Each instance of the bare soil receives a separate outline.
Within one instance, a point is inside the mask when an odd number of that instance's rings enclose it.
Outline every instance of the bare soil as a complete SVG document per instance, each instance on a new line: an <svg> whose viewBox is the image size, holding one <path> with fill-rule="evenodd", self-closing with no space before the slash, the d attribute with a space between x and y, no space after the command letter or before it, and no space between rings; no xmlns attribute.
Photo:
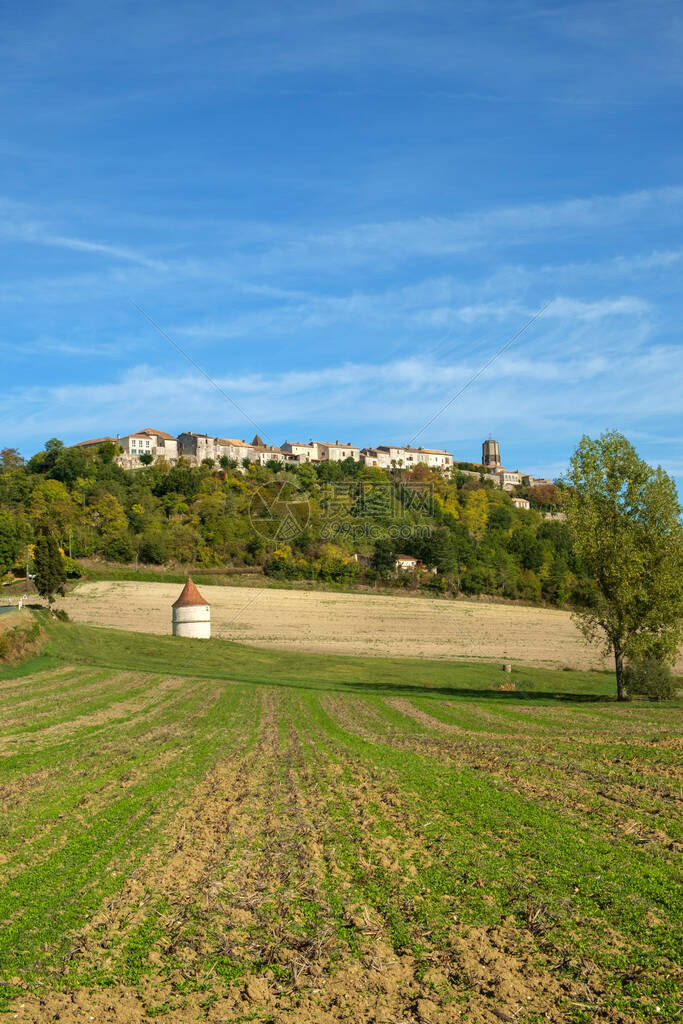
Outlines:
<svg viewBox="0 0 683 1024"><path fill-rule="evenodd" d="M318 783L334 786L335 798L349 803L366 851L379 856L381 866L400 880L404 857L412 852L388 837L375 837L370 808L377 805L403 828L406 823L400 800L356 765L354 780L344 779L335 764L319 765L315 776L303 760L297 735L278 736L279 695L265 691L258 745L243 757L220 761L199 785L193 799L175 817L163 849L155 851L126 883L119 898L106 905L74 940L71 957L86 974L91 967L120 973L120 949L147 920L157 920L162 933L148 957L159 973L142 984L30 994L13 1006L13 1019L23 1022L58 1021L63 1024L91 1020L120 1024L141 1024L159 1016L170 1024L262 1020L288 1024L397 1023L410 1024L497 1024L531 1011L556 1024L564 1019L554 1006L566 993L553 972L553 962L509 921L498 927L460 927L456 917L446 949L431 950L427 972L408 952L396 950L376 909L354 903L350 876L343 868L333 866L335 888L347 902L343 923L355 936L352 955L325 894L325 878L329 865L321 840L327 808ZM217 972L223 956L267 965L226 984ZM311 926L307 910L316 907L316 922Z"/></svg>
<svg viewBox="0 0 683 1024"><path fill-rule="evenodd" d="M443 659L496 660L546 667L565 667L580 670L612 667L597 649L587 646L567 611L491 603L444 600L400 596L339 594L277 589L251 589L211 586L203 593L211 605L212 635L258 646L336 654L419 657ZM72 618L83 623L165 635L171 631L171 606L180 590L177 584L111 581L81 583L62 604ZM683 673L683 655L676 669Z"/></svg>

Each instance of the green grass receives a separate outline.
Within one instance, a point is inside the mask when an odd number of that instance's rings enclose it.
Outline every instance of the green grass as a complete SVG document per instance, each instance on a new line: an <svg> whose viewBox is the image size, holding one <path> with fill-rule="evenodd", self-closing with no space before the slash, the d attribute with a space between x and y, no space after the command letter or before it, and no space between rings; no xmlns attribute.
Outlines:
<svg viewBox="0 0 683 1024"><path fill-rule="evenodd" d="M262 581L261 572L244 573L222 569L202 569L192 568L181 571L162 568L158 569L150 569L126 567L82 567L84 574L83 579L92 582L103 581L162 582L184 584L190 575L205 586L218 585L242 585L253 576Z"/></svg>
<svg viewBox="0 0 683 1024"><path fill-rule="evenodd" d="M517 1017L521 1022L674 1019L681 905L677 879L681 784L676 744L680 705L616 704L611 674L515 668L515 692L493 690L505 678L496 664L323 656L256 649L218 639L208 643L54 622L40 616L50 640L42 656L0 671L0 869L0 992L7 1008L34 992L122 984L141 993L149 1019L218 1006L225 993L242 992L246 978L262 979L294 1002L349 965L369 973L357 1000L376 983L370 967L377 934L398 959L408 957L415 984L447 1014L509 1005L497 992L496 967L482 990L459 950L473 929L505 933L512 972L534 976L533 998ZM229 1019L270 1019L273 1010L245 998ZM554 1006L542 1005L543 986L554 986ZM397 1017L409 1012L409 1000L391 1009Z"/></svg>
<svg viewBox="0 0 683 1024"><path fill-rule="evenodd" d="M511 676L500 672L500 664L422 659L337 656L256 648L226 640L212 639L209 644L171 636L160 636L72 624L49 623L51 641L46 650L46 657L122 669L134 667L142 671L184 673L218 679L310 689L341 689L345 691L394 695L419 695L426 698L460 697L471 698L485 694L488 701L507 703L511 700L535 699L590 701L613 698L614 678L611 672L558 672L550 669L515 667ZM517 691L503 692L494 689L511 678Z"/></svg>

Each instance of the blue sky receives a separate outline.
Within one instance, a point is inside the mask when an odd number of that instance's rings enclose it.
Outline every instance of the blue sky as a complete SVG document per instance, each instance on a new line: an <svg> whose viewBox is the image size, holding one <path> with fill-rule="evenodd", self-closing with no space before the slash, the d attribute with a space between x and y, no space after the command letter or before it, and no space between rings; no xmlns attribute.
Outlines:
<svg viewBox="0 0 683 1024"><path fill-rule="evenodd" d="M7 4L0 17L0 252L0 358L3 371L0 441L30 455L53 435L69 442L151 426L251 438L255 425L275 444L287 439L350 439L360 445L411 441L451 449L461 459L477 459L484 436L497 437L507 466L554 477L562 472L580 435L621 429L645 458L683 480L682 352L683 188L683 7L674 2L457 3L368 0L340 5L151 1L146 3ZM140 307L247 413L245 418L142 316ZM443 414L424 426L544 306L544 312Z"/></svg>

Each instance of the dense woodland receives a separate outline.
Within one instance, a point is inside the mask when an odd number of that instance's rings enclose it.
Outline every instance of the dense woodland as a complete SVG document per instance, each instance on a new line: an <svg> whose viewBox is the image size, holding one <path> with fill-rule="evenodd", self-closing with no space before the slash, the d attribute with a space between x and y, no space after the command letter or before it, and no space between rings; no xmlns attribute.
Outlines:
<svg viewBox="0 0 683 1024"><path fill-rule="evenodd" d="M125 471L115 463L116 447L109 442L92 451L68 448L55 438L26 463L14 448L0 452L0 574L20 574L40 534L51 532L61 548L70 575L80 575L79 560L93 557L126 565L250 567L280 579L370 583L431 590L444 593L487 594L528 601L565 604L588 584L575 557L566 524L543 516L562 507L562 483L517 491L530 499L532 511L517 510L507 493L493 487L491 481L455 467L449 477L426 469L381 471L349 460L297 466L238 464L229 460L197 466L159 463ZM410 572L394 570L397 553L419 558L421 566Z"/></svg>

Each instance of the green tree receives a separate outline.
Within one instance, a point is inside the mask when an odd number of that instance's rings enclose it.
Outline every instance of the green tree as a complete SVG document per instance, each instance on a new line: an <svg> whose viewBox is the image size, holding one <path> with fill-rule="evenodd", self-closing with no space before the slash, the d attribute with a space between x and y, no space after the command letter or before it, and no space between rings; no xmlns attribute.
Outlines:
<svg viewBox="0 0 683 1024"><path fill-rule="evenodd" d="M297 477L302 488L312 493L317 488L318 480L318 476L314 467L309 463L302 463L297 469Z"/></svg>
<svg viewBox="0 0 683 1024"><path fill-rule="evenodd" d="M625 660L653 656L662 661L673 661L680 641L683 606L683 533L680 520L681 511L673 481L660 467L654 469L640 459L631 444L618 432L606 432L597 441L584 436L571 458L568 481L572 486L566 497L567 520L577 555L594 585L576 605L579 625L589 641L600 643L614 655L618 700L629 699L624 672Z"/></svg>
<svg viewBox="0 0 683 1024"><path fill-rule="evenodd" d="M47 600L51 606L56 594L64 595L64 585L66 581L66 574L63 559L53 533L46 531L40 535L35 546L34 555L35 585L39 595Z"/></svg>
<svg viewBox="0 0 683 1024"><path fill-rule="evenodd" d="M28 540L30 532L27 523L17 515L0 507L0 575L15 565L20 554Z"/></svg>
<svg viewBox="0 0 683 1024"><path fill-rule="evenodd" d="M385 578L392 574L395 570L396 566L396 552L394 544L390 540L381 538L376 540L372 560L372 567L377 571L379 575Z"/></svg>
<svg viewBox="0 0 683 1024"><path fill-rule="evenodd" d="M6 447L0 451L0 464L3 469L10 469L22 467L25 463L24 459L16 448Z"/></svg>
<svg viewBox="0 0 683 1024"><path fill-rule="evenodd" d="M119 449L115 443L111 441L104 441L97 447L97 453L102 463L106 465L111 464L118 453Z"/></svg>
<svg viewBox="0 0 683 1024"><path fill-rule="evenodd" d="M467 494L462 519L470 534L475 540L480 541L485 534L488 521L488 499L485 490L477 489Z"/></svg>
<svg viewBox="0 0 683 1024"><path fill-rule="evenodd" d="M421 550L422 557L427 564L436 567L439 573L444 574L453 573L457 567L458 553L456 540L451 530L443 526L432 532Z"/></svg>

